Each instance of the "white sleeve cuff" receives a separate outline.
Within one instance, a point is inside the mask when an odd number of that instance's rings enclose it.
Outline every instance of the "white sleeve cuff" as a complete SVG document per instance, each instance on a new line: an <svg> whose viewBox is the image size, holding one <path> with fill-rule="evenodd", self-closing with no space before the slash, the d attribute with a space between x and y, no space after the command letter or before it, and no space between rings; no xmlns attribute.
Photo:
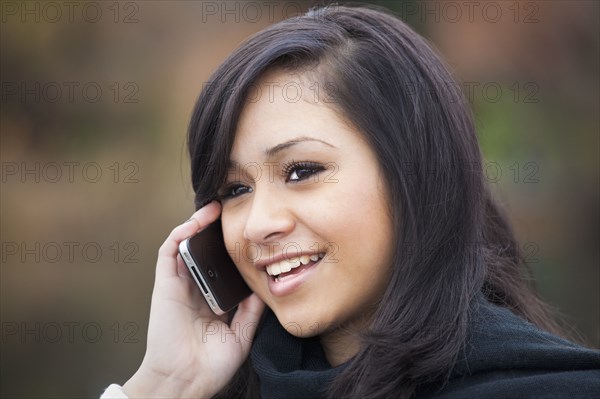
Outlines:
<svg viewBox="0 0 600 399"><path fill-rule="evenodd" d="M107 387L103 394L101 395L100 399L129 399L125 394L123 391L121 386L117 384L111 384L111 385Z"/></svg>

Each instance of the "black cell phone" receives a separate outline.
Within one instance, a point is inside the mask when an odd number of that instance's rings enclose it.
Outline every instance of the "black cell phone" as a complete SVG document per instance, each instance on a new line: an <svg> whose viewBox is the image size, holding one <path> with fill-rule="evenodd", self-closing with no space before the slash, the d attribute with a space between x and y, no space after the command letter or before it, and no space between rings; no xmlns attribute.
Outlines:
<svg viewBox="0 0 600 399"><path fill-rule="evenodd" d="M226 313L235 307L252 292L243 279L225 247L220 218L197 234L181 242L179 246L179 253L213 312L218 315Z"/></svg>

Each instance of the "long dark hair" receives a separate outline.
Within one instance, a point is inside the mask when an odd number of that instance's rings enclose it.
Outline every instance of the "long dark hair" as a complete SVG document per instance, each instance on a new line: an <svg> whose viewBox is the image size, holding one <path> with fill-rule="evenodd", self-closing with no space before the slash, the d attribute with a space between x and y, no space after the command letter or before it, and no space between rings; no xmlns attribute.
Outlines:
<svg viewBox="0 0 600 399"><path fill-rule="evenodd" d="M363 347L328 389L331 397L374 398L411 397L420 385L447 380L466 338L468 321L480 292L490 301L509 308L518 315L551 332L562 333L530 285L529 274L506 216L490 194L482 174L482 159L469 107L444 64L424 39L393 15L374 7L349 7L336 5L312 10L303 16L285 20L269 27L244 42L214 73L199 97L190 125L188 142L197 208L213 197L226 177L226 168L240 114L251 88L267 70L278 68L311 76L319 82L323 99L360 130L377 156L389 189L390 205L397 242L391 279L373 319L371 329L363 333ZM225 397L258 397L251 368L246 362L234 383L246 384L242 390L230 389Z"/></svg>

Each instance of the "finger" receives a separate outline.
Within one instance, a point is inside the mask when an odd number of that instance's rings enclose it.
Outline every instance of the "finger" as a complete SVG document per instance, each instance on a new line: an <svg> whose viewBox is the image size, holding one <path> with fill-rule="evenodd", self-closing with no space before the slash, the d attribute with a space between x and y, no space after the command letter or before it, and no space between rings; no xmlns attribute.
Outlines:
<svg viewBox="0 0 600 399"><path fill-rule="evenodd" d="M174 277L178 275L177 264L176 258L178 253L178 249L180 242L201 230L217 219L222 208L218 202L214 201L195 212L189 220L173 229L165 241L161 246L158 253L158 258L156 272L156 278Z"/></svg>
<svg viewBox="0 0 600 399"><path fill-rule="evenodd" d="M244 331L244 337L240 340L245 354L249 353L250 347L260 320L265 308L264 302L254 293L240 303L232 321L232 326L234 326L236 331ZM240 328L237 328L238 324Z"/></svg>
<svg viewBox="0 0 600 399"><path fill-rule="evenodd" d="M220 205L216 202L212 202L193 214L192 217L182 224L173 229L161 247L161 252L168 256L175 256L178 252L178 246L180 242L201 230L218 218L220 210Z"/></svg>

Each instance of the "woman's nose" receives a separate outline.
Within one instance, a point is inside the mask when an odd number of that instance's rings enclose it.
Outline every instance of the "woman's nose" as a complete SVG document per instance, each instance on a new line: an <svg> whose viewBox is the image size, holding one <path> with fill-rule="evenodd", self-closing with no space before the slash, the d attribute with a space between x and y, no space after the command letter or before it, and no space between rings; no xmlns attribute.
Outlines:
<svg viewBox="0 0 600 399"><path fill-rule="evenodd" d="M262 187L256 189L252 195L252 200L249 211L244 230L244 238L249 241L259 245L267 243L272 243L288 235L294 228L295 224L293 214L290 209L284 198L278 196L277 188L273 187ZM268 186L274 184L265 183Z"/></svg>

